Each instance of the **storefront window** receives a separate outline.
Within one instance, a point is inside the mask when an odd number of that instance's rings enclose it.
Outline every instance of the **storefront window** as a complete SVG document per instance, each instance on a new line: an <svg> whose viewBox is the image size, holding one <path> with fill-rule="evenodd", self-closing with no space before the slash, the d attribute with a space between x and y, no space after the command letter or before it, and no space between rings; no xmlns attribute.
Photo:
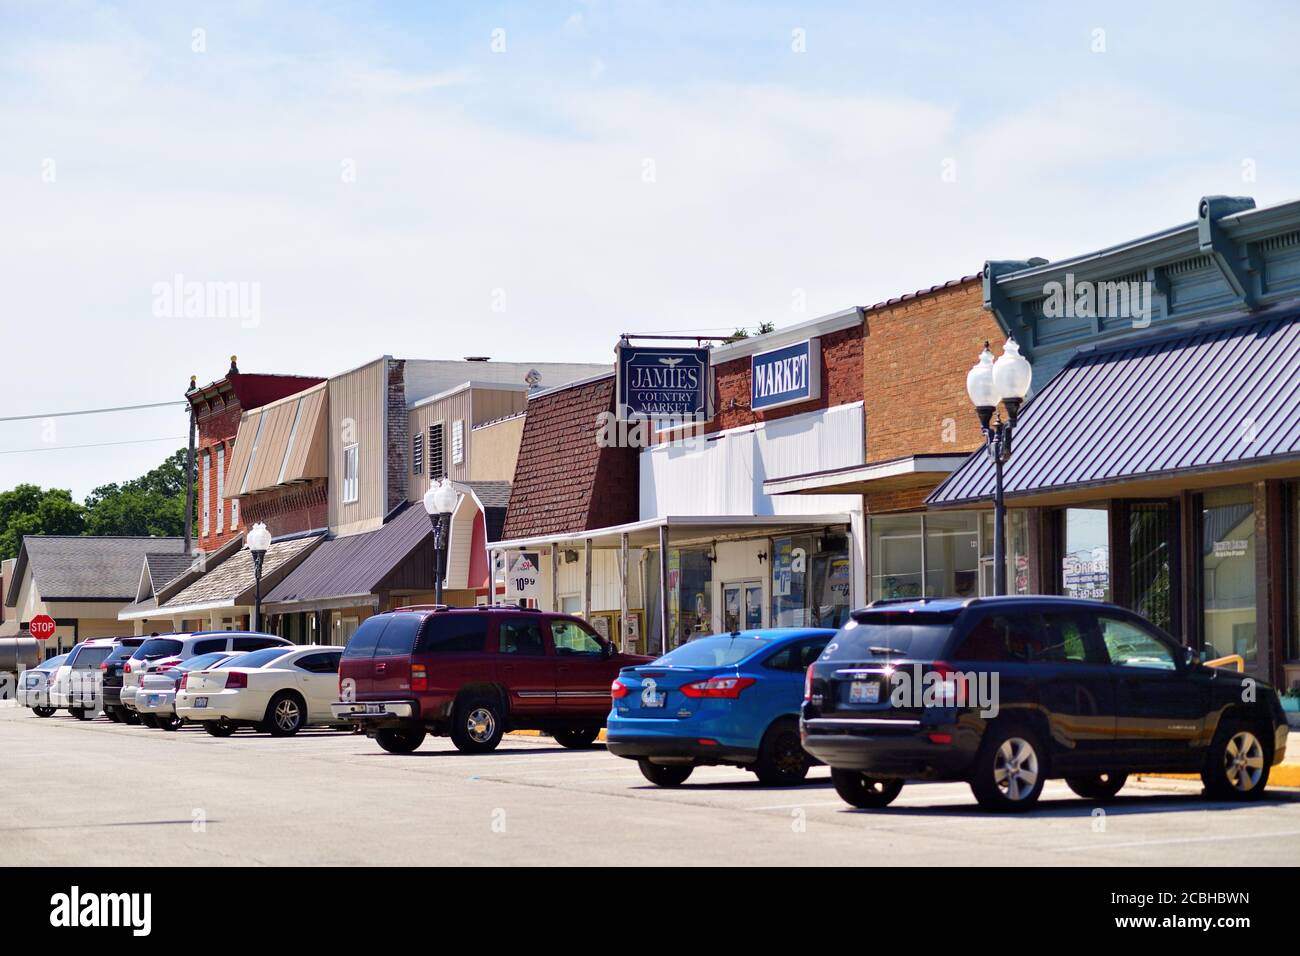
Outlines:
<svg viewBox="0 0 1300 956"><path fill-rule="evenodd" d="M925 595L932 596L976 597L979 593L979 514L972 512L926 514L923 521L925 550Z"/></svg>
<svg viewBox="0 0 1300 956"><path fill-rule="evenodd" d="M1255 523L1253 486L1245 485L1206 492L1203 497L1202 520L1203 620L1204 642L1213 657L1239 653L1250 666L1257 658L1256 614Z"/></svg>
<svg viewBox="0 0 1300 956"><path fill-rule="evenodd" d="M1061 567L1061 580L1062 592L1065 596L1105 601L1109 601L1111 596L1109 529L1109 513L1107 507L1064 508L1062 515L1063 549Z"/></svg>
<svg viewBox="0 0 1300 956"><path fill-rule="evenodd" d="M669 649L678 646L696 635L712 633L712 564L709 548L670 549L668 553Z"/></svg>
<svg viewBox="0 0 1300 956"><path fill-rule="evenodd" d="M772 539L772 585L771 626L786 627L795 626L840 627L846 618L850 603L851 574L847 535L842 534L790 536Z"/></svg>
<svg viewBox="0 0 1300 956"><path fill-rule="evenodd" d="M1173 632L1171 581L1171 556L1172 518L1170 505L1163 502L1146 503L1136 502L1130 505L1129 533L1129 590L1133 609L1167 632Z"/></svg>
<svg viewBox="0 0 1300 956"><path fill-rule="evenodd" d="M887 515L870 518L871 582L871 599L918 598L924 596L923 553L923 534L922 515Z"/></svg>
<svg viewBox="0 0 1300 956"><path fill-rule="evenodd" d="M1028 543L1028 524L1025 511L1012 508L1006 512L1005 532L1006 536L1008 594L1030 594ZM994 520L992 512L982 512L980 516L981 528L981 572L983 580L982 595L993 595L995 591L994 566Z"/></svg>

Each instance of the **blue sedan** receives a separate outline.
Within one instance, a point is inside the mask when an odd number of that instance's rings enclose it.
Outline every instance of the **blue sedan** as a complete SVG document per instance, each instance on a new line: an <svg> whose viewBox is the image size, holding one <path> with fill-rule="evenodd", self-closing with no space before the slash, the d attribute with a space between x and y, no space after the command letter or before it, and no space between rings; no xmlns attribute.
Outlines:
<svg viewBox="0 0 1300 956"><path fill-rule="evenodd" d="M623 668L612 686L613 707L607 723L607 748L614 755L637 760L644 777L660 786L679 786L699 765L732 765L752 770L767 785L788 785L801 783L813 761L800 745L798 718L807 668L819 656L836 631L827 629L786 628L743 631L694 639L649 664Z"/></svg>

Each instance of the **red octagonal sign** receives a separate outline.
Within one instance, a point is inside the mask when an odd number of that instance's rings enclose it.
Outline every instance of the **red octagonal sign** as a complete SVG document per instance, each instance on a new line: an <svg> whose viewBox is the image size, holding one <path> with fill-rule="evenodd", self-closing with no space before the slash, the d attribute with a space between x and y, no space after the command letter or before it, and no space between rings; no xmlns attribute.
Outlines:
<svg viewBox="0 0 1300 956"><path fill-rule="evenodd" d="M32 618L29 624L29 632L31 637L44 641L48 639L54 635L56 627L55 621L49 615L43 614L39 614Z"/></svg>

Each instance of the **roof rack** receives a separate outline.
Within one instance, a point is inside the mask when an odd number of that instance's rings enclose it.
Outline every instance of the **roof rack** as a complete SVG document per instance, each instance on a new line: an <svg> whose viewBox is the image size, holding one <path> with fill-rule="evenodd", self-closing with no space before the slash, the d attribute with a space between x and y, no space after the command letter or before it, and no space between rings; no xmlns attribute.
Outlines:
<svg viewBox="0 0 1300 956"><path fill-rule="evenodd" d="M453 609L449 605L441 604L415 604L390 609L394 612L429 611L445 611Z"/></svg>
<svg viewBox="0 0 1300 956"><path fill-rule="evenodd" d="M541 608L535 607L529 607L509 602L496 602L491 604L477 605L475 609L482 611L501 609L505 609L515 611L523 611L535 613L542 613Z"/></svg>

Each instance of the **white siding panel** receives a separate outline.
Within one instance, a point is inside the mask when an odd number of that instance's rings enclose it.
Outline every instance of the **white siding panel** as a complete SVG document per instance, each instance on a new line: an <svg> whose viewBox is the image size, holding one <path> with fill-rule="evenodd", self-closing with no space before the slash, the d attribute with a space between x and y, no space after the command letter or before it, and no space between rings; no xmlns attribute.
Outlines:
<svg viewBox="0 0 1300 956"><path fill-rule="evenodd" d="M722 433L705 441L702 449L697 443L657 446L643 450L640 456L640 519L677 515L743 515L810 514L856 511L861 507L861 498L851 495L766 496L761 488L766 479L863 464L863 406L851 405L774 420L757 427Z"/></svg>

